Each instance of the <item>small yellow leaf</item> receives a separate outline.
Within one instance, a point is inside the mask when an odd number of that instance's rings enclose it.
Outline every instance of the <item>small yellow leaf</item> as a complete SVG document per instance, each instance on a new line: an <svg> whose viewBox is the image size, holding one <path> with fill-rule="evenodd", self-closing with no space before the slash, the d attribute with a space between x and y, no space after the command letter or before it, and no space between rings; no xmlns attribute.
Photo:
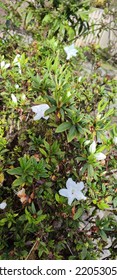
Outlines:
<svg viewBox="0 0 117 280"><path fill-rule="evenodd" d="M61 116L59 111L57 114L57 117L60 119Z"/></svg>
<svg viewBox="0 0 117 280"><path fill-rule="evenodd" d="M0 176L0 184L1 186L4 180L4 175L1 171Z"/></svg>

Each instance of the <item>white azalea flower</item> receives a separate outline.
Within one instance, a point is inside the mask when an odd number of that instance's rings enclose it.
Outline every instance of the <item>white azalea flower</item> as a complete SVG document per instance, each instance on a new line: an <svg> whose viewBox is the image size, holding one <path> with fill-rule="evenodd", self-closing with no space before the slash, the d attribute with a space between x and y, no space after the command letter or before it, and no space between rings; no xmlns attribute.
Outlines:
<svg viewBox="0 0 117 280"><path fill-rule="evenodd" d="M106 155L100 152L100 153L95 154L95 157L98 161L103 160L106 158Z"/></svg>
<svg viewBox="0 0 117 280"><path fill-rule="evenodd" d="M1 204L0 202L0 209L4 210L6 208L7 204L6 202L2 202Z"/></svg>
<svg viewBox="0 0 117 280"><path fill-rule="evenodd" d="M81 200L83 199L84 201L86 198L81 191L84 187L84 183L83 182L77 183L72 180L72 178L69 178L66 183L66 189L64 188L59 190L59 194L63 196L68 198L68 204L71 205L74 199Z"/></svg>
<svg viewBox="0 0 117 280"><path fill-rule="evenodd" d="M20 59L21 55L19 54L17 54L14 59L13 63L16 67L17 65L19 69L19 73L21 74L21 68Z"/></svg>
<svg viewBox="0 0 117 280"><path fill-rule="evenodd" d="M96 159L96 160L101 161L99 160L104 160L106 157L106 155L100 152L98 153L96 153L96 143L94 140L93 142L90 146L89 148L89 152L92 154L94 154L94 155Z"/></svg>
<svg viewBox="0 0 117 280"><path fill-rule="evenodd" d="M15 95L13 94L11 94L12 101L17 104L17 99Z"/></svg>
<svg viewBox="0 0 117 280"><path fill-rule="evenodd" d="M46 110L50 108L48 104L39 104L41 105L36 105L31 107L32 111L37 114L34 116L34 120L38 120L42 118L46 119L46 121L49 117L50 116L46 116L44 115Z"/></svg>
<svg viewBox="0 0 117 280"><path fill-rule="evenodd" d="M96 148L96 142L94 140L92 144L91 144L89 148L89 152L93 154L94 152L95 154Z"/></svg>
<svg viewBox="0 0 117 280"><path fill-rule="evenodd" d="M117 139L116 135L113 139L113 142L116 146L117 144Z"/></svg>
<svg viewBox="0 0 117 280"><path fill-rule="evenodd" d="M72 45L64 47L64 49L67 55L67 58L66 59L68 60L72 57L74 57L72 56L76 57L77 51L75 47L74 48L74 44L72 44Z"/></svg>
<svg viewBox="0 0 117 280"><path fill-rule="evenodd" d="M19 85L17 84L15 84L15 88L18 89L19 87Z"/></svg>
<svg viewBox="0 0 117 280"><path fill-rule="evenodd" d="M10 63L5 63L5 61L1 61L1 69L6 69L10 67Z"/></svg>
<svg viewBox="0 0 117 280"><path fill-rule="evenodd" d="M21 56L20 54L17 54L15 57L13 62L14 64L19 62L19 60Z"/></svg>
<svg viewBox="0 0 117 280"><path fill-rule="evenodd" d="M5 61L1 61L1 69L5 67Z"/></svg>
<svg viewBox="0 0 117 280"><path fill-rule="evenodd" d="M81 76L79 76L78 81L78 82L82 82L81 81L83 77Z"/></svg>

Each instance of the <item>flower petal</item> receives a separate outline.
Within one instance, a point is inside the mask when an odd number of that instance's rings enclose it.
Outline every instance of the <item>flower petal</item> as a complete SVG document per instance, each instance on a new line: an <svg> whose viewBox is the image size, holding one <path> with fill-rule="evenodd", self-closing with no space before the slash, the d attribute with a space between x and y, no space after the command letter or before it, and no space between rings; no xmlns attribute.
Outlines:
<svg viewBox="0 0 117 280"><path fill-rule="evenodd" d="M15 88L18 89L19 87L19 85L17 84L15 84Z"/></svg>
<svg viewBox="0 0 117 280"><path fill-rule="evenodd" d="M42 118L42 114L37 114L34 116L34 120L40 120Z"/></svg>
<svg viewBox="0 0 117 280"><path fill-rule="evenodd" d="M21 56L20 54L16 54L16 55L14 59L13 63L15 63L19 62L19 60Z"/></svg>
<svg viewBox="0 0 117 280"><path fill-rule="evenodd" d="M77 200L86 200L86 198L82 192L80 190L79 193L77 193L75 197L76 197Z"/></svg>
<svg viewBox="0 0 117 280"><path fill-rule="evenodd" d="M17 103L17 99L15 95L13 94L11 94L12 101L15 103Z"/></svg>
<svg viewBox="0 0 117 280"><path fill-rule="evenodd" d="M0 209L4 210L6 208L7 204L6 202L2 202L1 204L0 202Z"/></svg>
<svg viewBox="0 0 117 280"><path fill-rule="evenodd" d="M66 183L67 190L68 188L69 190L76 187L76 183L71 179L73 178L69 178Z"/></svg>
<svg viewBox="0 0 117 280"><path fill-rule="evenodd" d="M65 197L68 197L69 195L68 190L64 188L65 189L60 189L59 192L59 194Z"/></svg>
<svg viewBox="0 0 117 280"><path fill-rule="evenodd" d="M90 153L95 153L96 149L96 142L94 140L93 143L90 145L89 150Z"/></svg>
<svg viewBox="0 0 117 280"><path fill-rule="evenodd" d="M4 68L5 64L5 61L1 61L1 68Z"/></svg>
<svg viewBox="0 0 117 280"><path fill-rule="evenodd" d="M100 152L100 153L95 154L95 157L98 161L103 160L106 158L106 155Z"/></svg>
<svg viewBox="0 0 117 280"><path fill-rule="evenodd" d="M69 60L72 56L76 56L77 52L77 50L74 46L74 44L72 44L72 45L64 47L64 51L66 52L67 56L67 60Z"/></svg>
<svg viewBox="0 0 117 280"><path fill-rule="evenodd" d="M10 63L5 63L5 61L1 61L1 69L6 69L10 67Z"/></svg>
<svg viewBox="0 0 117 280"><path fill-rule="evenodd" d="M80 191L85 187L83 182L82 181L79 183L77 183L78 190Z"/></svg>
<svg viewBox="0 0 117 280"><path fill-rule="evenodd" d="M70 206L75 198L74 196L69 196L68 199L68 203Z"/></svg>
<svg viewBox="0 0 117 280"><path fill-rule="evenodd" d="M9 68L10 67L10 63L6 63L5 65L5 69Z"/></svg>
<svg viewBox="0 0 117 280"><path fill-rule="evenodd" d="M117 144L117 139L116 135L113 139L113 142L116 146Z"/></svg>

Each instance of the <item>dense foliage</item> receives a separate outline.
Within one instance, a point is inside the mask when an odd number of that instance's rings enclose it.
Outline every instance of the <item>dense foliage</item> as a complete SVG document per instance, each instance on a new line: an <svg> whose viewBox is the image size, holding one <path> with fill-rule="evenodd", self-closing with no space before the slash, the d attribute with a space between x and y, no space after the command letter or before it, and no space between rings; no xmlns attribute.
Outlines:
<svg viewBox="0 0 117 280"><path fill-rule="evenodd" d="M99 70L102 64L100 48L95 44L89 47L82 47L69 49L70 41L74 38L77 29L80 34L88 28L89 1L40 1L29 4L24 13L20 12L22 0L12 6L10 12L6 7L6 23L0 43L0 59L1 63L0 74L0 185L0 259L81 259L100 259L105 248L109 250L109 259L116 259L116 237L117 177L117 158L116 95L117 78L107 74L101 76ZM84 186L82 193L87 199L76 199L69 205L66 197L60 194L60 189L66 188L66 183L70 177L75 182L83 182ZM47 108L43 112L34 105L48 104ZM87 67L89 60L92 65L92 72L88 71ZM28 40L31 35L31 41Z"/></svg>

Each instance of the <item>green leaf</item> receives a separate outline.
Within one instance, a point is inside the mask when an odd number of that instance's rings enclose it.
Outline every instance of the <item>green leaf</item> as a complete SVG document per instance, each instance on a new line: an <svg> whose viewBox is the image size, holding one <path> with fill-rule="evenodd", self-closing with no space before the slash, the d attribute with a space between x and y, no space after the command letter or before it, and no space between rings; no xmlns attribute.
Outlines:
<svg viewBox="0 0 117 280"><path fill-rule="evenodd" d="M85 130L78 122L77 126L77 130L81 133L79 134L84 134L86 132L86 128Z"/></svg>
<svg viewBox="0 0 117 280"><path fill-rule="evenodd" d="M4 4L1 2L0 1L0 6L1 8L6 10L7 11L8 11L8 7Z"/></svg>
<svg viewBox="0 0 117 280"><path fill-rule="evenodd" d="M18 179L14 180L13 185L13 187L20 186L22 186L25 182L24 178L20 177L21 178L16 178Z"/></svg>
<svg viewBox="0 0 117 280"><path fill-rule="evenodd" d="M101 232L99 232L101 237L103 240L103 241L107 241L107 237L106 233L102 230L99 231Z"/></svg>
<svg viewBox="0 0 117 280"><path fill-rule="evenodd" d="M46 14L44 18L43 19L42 23L45 24L50 23L52 19L51 20L51 15L50 14Z"/></svg>
<svg viewBox="0 0 117 280"><path fill-rule="evenodd" d="M31 207L32 213L35 214L36 213L36 209L34 203L32 201Z"/></svg>
<svg viewBox="0 0 117 280"><path fill-rule="evenodd" d="M88 165L87 163L85 164L84 165L82 169L81 168L80 174L83 175L87 169Z"/></svg>
<svg viewBox="0 0 117 280"><path fill-rule="evenodd" d="M84 208L79 208L75 214L73 218L75 220L76 220L82 216L84 210L82 209Z"/></svg>
<svg viewBox="0 0 117 280"><path fill-rule="evenodd" d="M50 146L46 140L44 140L44 145L47 151L50 151Z"/></svg>
<svg viewBox="0 0 117 280"><path fill-rule="evenodd" d="M88 11L84 10L80 9L82 10L79 10L78 14L79 14L82 20L82 21L86 21L87 22L88 21L88 17L89 17Z"/></svg>
<svg viewBox="0 0 117 280"><path fill-rule="evenodd" d="M94 170L92 165L90 163L88 166L88 175L89 177L93 177L94 175Z"/></svg>
<svg viewBox="0 0 117 280"><path fill-rule="evenodd" d="M69 142L70 142L76 137L77 133L75 126L71 126L71 127L67 136L68 143Z"/></svg>
<svg viewBox="0 0 117 280"><path fill-rule="evenodd" d="M87 253L87 248L85 246L82 250L81 254L81 258L83 261L86 257Z"/></svg>
<svg viewBox="0 0 117 280"><path fill-rule="evenodd" d="M44 220L47 216L48 215L42 215L38 217L35 223L36 224L37 224Z"/></svg>
<svg viewBox="0 0 117 280"><path fill-rule="evenodd" d="M69 122L64 122L58 126L55 132L58 133L65 131L71 127L71 123Z"/></svg>
<svg viewBox="0 0 117 280"><path fill-rule="evenodd" d="M0 226L2 226L3 227L7 221L7 218L4 218L0 220Z"/></svg>
<svg viewBox="0 0 117 280"><path fill-rule="evenodd" d="M102 200L101 201L97 203L97 206L100 208L98 209L104 210L109 208L109 205L107 204Z"/></svg>
<svg viewBox="0 0 117 280"><path fill-rule="evenodd" d="M52 107L46 110L45 115L46 116L51 113L56 111L56 106L53 105Z"/></svg>
<svg viewBox="0 0 117 280"><path fill-rule="evenodd" d="M114 208L117 207L117 198L116 196L113 200L113 204Z"/></svg>
<svg viewBox="0 0 117 280"><path fill-rule="evenodd" d="M98 112L100 113L105 109L108 104L108 101L107 101L103 99L98 103Z"/></svg>
<svg viewBox="0 0 117 280"><path fill-rule="evenodd" d="M80 162L81 161L85 161L86 159L87 158L80 157L76 157L76 160Z"/></svg>
<svg viewBox="0 0 117 280"><path fill-rule="evenodd" d="M58 203L60 200L60 198L57 192L55 195L55 198Z"/></svg>
<svg viewBox="0 0 117 280"><path fill-rule="evenodd" d="M106 118L113 114L114 113L114 109L113 108L111 109L107 112L105 113L104 118Z"/></svg>
<svg viewBox="0 0 117 280"><path fill-rule="evenodd" d="M30 213L27 209L26 207L25 210L25 214L27 221L28 219L29 224L32 224L33 220L33 219Z"/></svg>
<svg viewBox="0 0 117 280"><path fill-rule="evenodd" d="M41 148L39 148L40 152L46 157L48 156L45 150Z"/></svg>
<svg viewBox="0 0 117 280"><path fill-rule="evenodd" d="M27 27L29 23L30 23L33 18L33 15L31 11L29 11L26 17L25 24L26 22L26 27Z"/></svg>
<svg viewBox="0 0 117 280"><path fill-rule="evenodd" d="M11 175L22 175L22 171L21 167L16 167L18 168L15 168L7 170L7 173Z"/></svg>

